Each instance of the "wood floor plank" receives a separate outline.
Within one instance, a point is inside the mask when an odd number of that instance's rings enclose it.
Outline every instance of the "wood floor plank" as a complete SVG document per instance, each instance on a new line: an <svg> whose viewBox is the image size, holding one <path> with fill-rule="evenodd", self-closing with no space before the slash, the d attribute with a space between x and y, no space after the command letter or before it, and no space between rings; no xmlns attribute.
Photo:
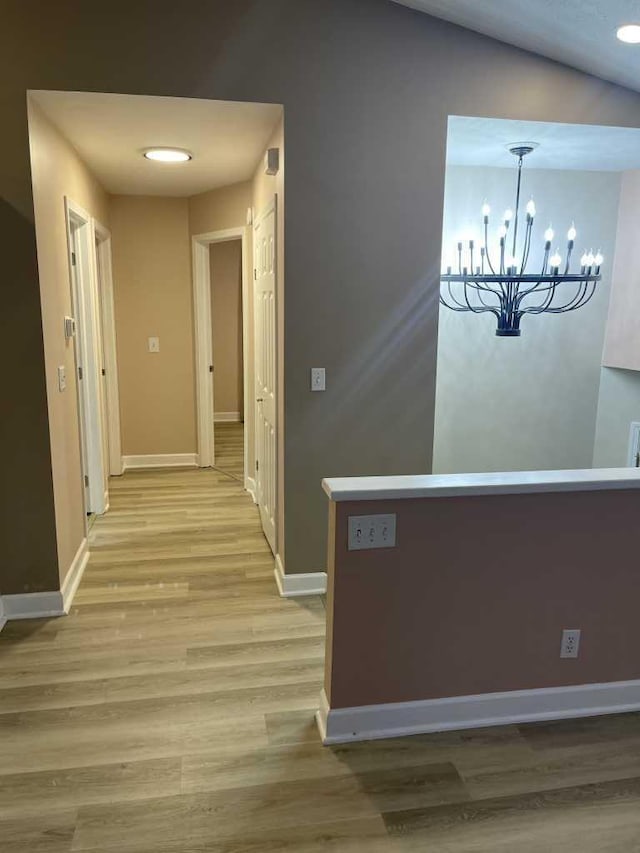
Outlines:
<svg viewBox="0 0 640 853"><path fill-rule="evenodd" d="M2 818L6 819L40 815L47 812L71 811L81 805L137 800L164 795L178 795L181 789L181 757L78 767L72 767L29 773L0 775L0 798ZM73 824L75 830L75 816Z"/></svg>
<svg viewBox="0 0 640 853"><path fill-rule="evenodd" d="M131 471L110 483L110 512L91 526L91 559L68 618L10 622L0 634L0 851L10 853L65 853L88 850L104 853L445 853L640 853L640 715L455 732L326 748L320 744L314 717L322 682L326 609L320 596L289 601L279 597L273 577L273 557L262 534L257 509L236 478L211 470ZM235 435L235 465L242 457Z"/></svg>
<svg viewBox="0 0 640 853"><path fill-rule="evenodd" d="M368 772L333 777L329 785L322 779L253 786L201 794L187 794L119 806L117 821L112 819L112 806L89 806L79 810L73 850L91 850L101 845L103 849L115 848L121 851L139 851L141 838L149 846L181 838L187 821L190 841L202 842L212 839L253 837L262 832L331 820L374 817L386 808L401 808L411 803L424 805L465 799L467 795L453 766L446 764L409 768L397 768L384 773Z"/></svg>

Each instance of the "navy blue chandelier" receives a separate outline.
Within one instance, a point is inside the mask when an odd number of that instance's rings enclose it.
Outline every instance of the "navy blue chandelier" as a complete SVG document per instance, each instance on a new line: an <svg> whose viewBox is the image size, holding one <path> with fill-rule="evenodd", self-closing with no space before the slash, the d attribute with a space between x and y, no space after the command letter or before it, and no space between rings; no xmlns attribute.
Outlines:
<svg viewBox="0 0 640 853"><path fill-rule="evenodd" d="M508 147L517 160L517 179L515 208L506 210L498 231L499 247L492 258L489 248L489 231L490 207L485 203L482 208L484 240L477 241L473 238L457 242L456 262L441 275L440 303L454 311L480 314L489 312L495 315L497 321L496 336L520 337L522 316L546 313L559 314L576 310L591 301L601 277L600 273L603 257L600 253L586 252L581 257L579 271L571 272L571 264L577 232L573 223L567 234L566 257L564 261L558 248L551 254L554 232L550 226L544 233L544 257L539 272L527 272L536 208L532 198L526 205L526 218L523 233L519 236L522 169L524 158L538 147L536 143L522 143Z"/></svg>

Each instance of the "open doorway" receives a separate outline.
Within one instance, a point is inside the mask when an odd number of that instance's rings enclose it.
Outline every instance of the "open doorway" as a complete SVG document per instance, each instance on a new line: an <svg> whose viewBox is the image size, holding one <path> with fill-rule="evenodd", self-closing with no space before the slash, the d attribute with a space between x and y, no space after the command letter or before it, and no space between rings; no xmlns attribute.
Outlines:
<svg viewBox="0 0 640 853"><path fill-rule="evenodd" d="M247 392L253 371L251 361L253 352L254 326L249 305L249 289L250 271L247 267L251 235L248 226L194 235L192 239L194 303L195 310L197 398L198 418L198 453L201 466L211 465L241 481L255 499L254 479L250 476L249 459L253 455L250 443L253 412L249 409L251 397Z"/></svg>
<svg viewBox="0 0 640 853"><path fill-rule="evenodd" d="M71 510L103 511L108 505L108 477L147 469L154 472L143 485L162 482L159 469L216 468L239 480L258 506L262 527L272 552L277 554L278 448L276 414L278 410L277 355L284 327L277 311L276 258L282 251L276 240L276 210L282 219L284 128L281 105L71 92L30 92L29 99L32 154L37 162L34 197L41 200L38 231L53 236L43 255L43 269L54 271L59 249L55 205L45 206L61 190L86 210L76 228L85 228L92 279L92 405L82 398L87 366L83 341L78 337L80 376L71 371L70 394L51 397L68 421L65 436L80 428L88 453L83 452L82 471L89 471L86 500L74 500ZM61 362L55 318L47 342L53 374ZM80 335L87 334L80 297L63 312L76 321ZM63 301L48 284L43 293L52 317ZM59 466L68 468L68 481L81 485L73 460L61 452ZM168 141L179 160L162 160L147 154L167 154ZM92 460L101 457L101 476L91 476ZM62 161L57 173L43 166L53 158ZM80 398L77 413L71 405L76 389ZM102 502L91 491L103 483ZM112 499L122 486L112 483Z"/></svg>
<svg viewBox="0 0 640 853"><path fill-rule="evenodd" d="M217 468L243 482L244 478L244 413L243 290L242 239L211 243L210 248L210 277L212 316L212 347L214 371L213 383L214 463Z"/></svg>

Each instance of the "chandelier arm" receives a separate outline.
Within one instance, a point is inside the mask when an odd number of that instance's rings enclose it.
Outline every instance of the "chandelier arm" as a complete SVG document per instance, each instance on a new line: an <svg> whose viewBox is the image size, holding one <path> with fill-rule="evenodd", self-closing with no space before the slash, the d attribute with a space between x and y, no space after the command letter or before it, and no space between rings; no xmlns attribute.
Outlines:
<svg viewBox="0 0 640 853"><path fill-rule="evenodd" d="M464 312L468 313L470 311L473 313L484 313L489 312L494 314L494 316L499 317L497 309L490 308L456 307L448 304L440 293L440 302L446 307L451 310L459 312Z"/></svg>
<svg viewBox="0 0 640 853"><path fill-rule="evenodd" d="M571 258L573 250L573 241L569 241L567 256L564 274L566 275L569 273L570 265Z"/></svg>
<svg viewBox="0 0 640 853"><path fill-rule="evenodd" d="M467 300L466 304L460 301L454 294L451 287L451 282L447 282L447 289L451 301L458 307L454 308L443 299L441 293L441 300L446 307L452 308L452 310L467 311L474 311L474 307ZM495 311L495 307L487 305L481 298L482 306L488 310ZM499 293L487 288L486 290L499 298ZM473 286L471 282L468 286ZM480 294L478 294L478 295L480 299Z"/></svg>
<svg viewBox="0 0 640 853"><path fill-rule="evenodd" d="M591 299L595 292L597 282L591 282L587 279L579 283L577 290L574 296L562 305L550 308L552 300L545 300L546 307L536 306L531 309L522 309L526 313L551 313L555 314L566 313L577 309L586 304ZM587 292L591 283L591 291L587 297Z"/></svg>
<svg viewBox="0 0 640 853"><path fill-rule="evenodd" d="M492 288L482 287L474 282L469 282L469 286L474 288L476 290L478 298L483 306L490 308L496 308L488 304L483 297L483 292L486 294L490 294L496 297L500 302L500 293Z"/></svg>
<svg viewBox="0 0 640 853"><path fill-rule="evenodd" d="M501 292L497 288L493 288L485 284L482 284L476 281L470 280L469 279L465 282L467 286L472 287L477 290L493 294L499 297L501 296Z"/></svg>
<svg viewBox="0 0 640 853"><path fill-rule="evenodd" d="M448 282L448 289L449 297L451 298L452 302L456 304L461 310L468 310L464 304L457 299L452 290L451 286L451 282Z"/></svg>
<svg viewBox="0 0 640 853"><path fill-rule="evenodd" d="M589 285L588 278L579 283L573 298L561 305L549 308L549 313L563 313L581 306L586 295Z"/></svg>
<svg viewBox="0 0 640 853"><path fill-rule="evenodd" d="M464 311L466 312L468 309L460 307L456 307L448 303L440 293L440 303L446 307L450 310L461 312Z"/></svg>
<svg viewBox="0 0 640 853"><path fill-rule="evenodd" d="M527 230L525 238L525 244L523 252L523 257L521 269L521 274L524 274L527 267L531 244L532 231L533 223L533 218L529 218L527 225Z"/></svg>
<svg viewBox="0 0 640 853"><path fill-rule="evenodd" d="M556 288L559 282L555 281L546 288L537 292L541 293L547 291L547 294L539 305L519 307L519 312L520 316L530 313L536 314L545 313L555 297Z"/></svg>
<svg viewBox="0 0 640 853"><path fill-rule="evenodd" d="M551 290L554 290L558 283L556 280L550 283L539 280L534 286L523 291L518 294L518 308L526 297L533 293L537 295L545 293ZM547 286L542 287L543 284Z"/></svg>
<svg viewBox="0 0 640 853"><path fill-rule="evenodd" d="M548 313L566 313L577 309L587 304L595 294L596 286L595 282L591 283L590 293L589 291L589 282L587 281L580 285L579 292L570 303L565 303L567 305L549 309Z"/></svg>
<svg viewBox="0 0 640 853"><path fill-rule="evenodd" d="M484 227L485 243L485 253L488 265L491 272L494 276L496 274L490 258L488 240L488 223L485 223Z"/></svg>

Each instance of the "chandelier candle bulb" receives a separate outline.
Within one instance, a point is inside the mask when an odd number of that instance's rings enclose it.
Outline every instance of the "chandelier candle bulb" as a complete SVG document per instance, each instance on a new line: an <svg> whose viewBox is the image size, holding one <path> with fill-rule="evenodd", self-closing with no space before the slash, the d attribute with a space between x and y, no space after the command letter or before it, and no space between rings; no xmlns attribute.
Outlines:
<svg viewBox="0 0 640 853"><path fill-rule="evenodd" d="M507 209L505 212L504 216L504 220L507 227L513 217L513 212L511 209Z"/></svg>
<svg viewBox="0 0 640 853"><path fill-rule="evenodd" d="M482 215L486 224L488 223L488 219L491 211L489 204L485 202L482 207Z"/></svg>
<svg viewBox="0 0 640 853"><path fill-rule="evenodd" d="M556 254L552 255L549 262L551 267L557 271L561 265L562 259L560 255L558 250L556 250Z"/></svg>
<svg viewBox="0 0 640 853"><path fill-rule="evenodd" d="M575 226L576 225L572 225L568 232L567 237L567 238L570 243L574 243L575 239L576 239L577 233Z"/></svg>
<svg viewBox="0 0 640 853"><path fill-rule="evenodd" d="M532 219L535 217L536 213L536 207L534 202L532 198L528 203L526 207L526 211L529 217Z"/></svg>

